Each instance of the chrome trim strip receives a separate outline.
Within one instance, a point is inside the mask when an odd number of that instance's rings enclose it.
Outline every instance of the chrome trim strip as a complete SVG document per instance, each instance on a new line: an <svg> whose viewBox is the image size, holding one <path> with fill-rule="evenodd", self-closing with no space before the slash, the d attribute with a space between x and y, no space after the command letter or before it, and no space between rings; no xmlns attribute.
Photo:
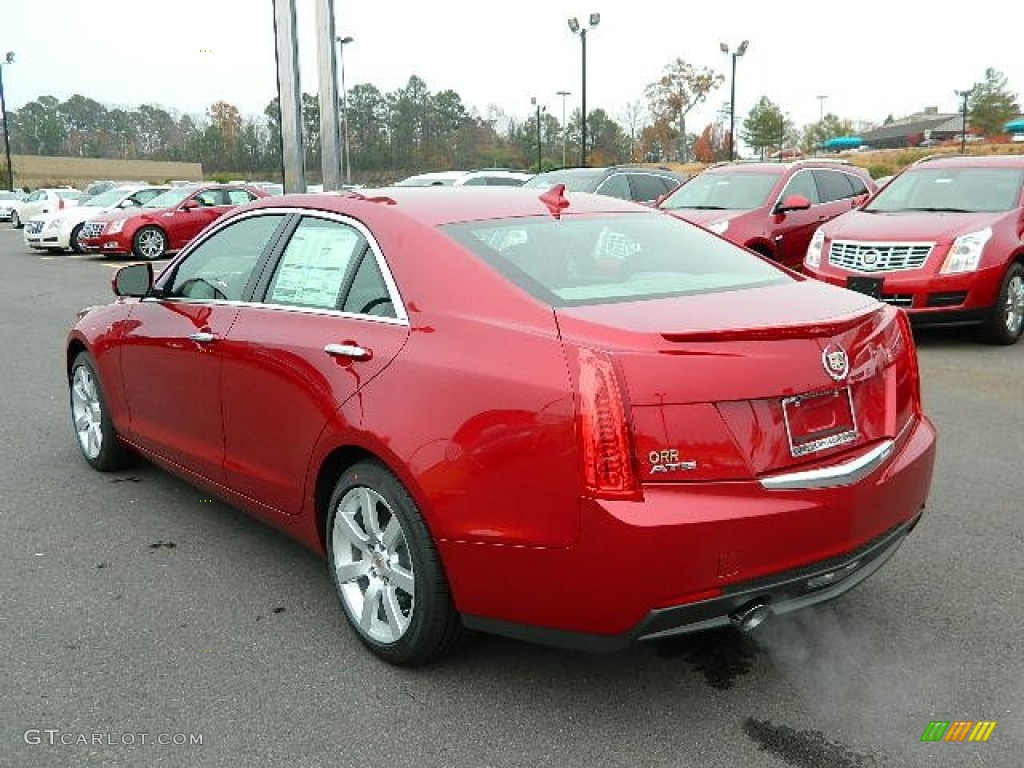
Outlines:
<svg viewBox="0 0 1024 768"><path fill-rule="evenodd" d="M214 306L248 308L255 308L276 311L304 314L328 316L374 322L399 326L409 326L408 321L401 319L370 315L365 315L335 310L328 310L310 307L272 304L234 300L218 300L192 299L180 297L145 297L141 302L158 303L168 303L197 304L207 306Z"/></svg>
<svg viewBox="0 0 1024 768"><path fill-rule="evenodd" d="M858 457L846 462L822 468L759 478L759 483L767 490L799 490L841 487L854 484L874 471L891 456L895 448L896 440L888 439L869 451Z"/></svg>

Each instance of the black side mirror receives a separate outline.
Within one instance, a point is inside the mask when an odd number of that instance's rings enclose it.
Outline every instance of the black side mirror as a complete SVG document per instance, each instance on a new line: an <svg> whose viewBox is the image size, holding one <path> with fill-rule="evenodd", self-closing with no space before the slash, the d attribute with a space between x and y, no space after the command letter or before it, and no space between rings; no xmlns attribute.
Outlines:
<svg viewBox="0 0 1024 768"><path fill-rule="evenodd" d="M153 268L151 263L145 263L125 266L121 268L116 272L112 281L112 287L115 295L121 297L127 297L142 298L148 295L152 288L153 282Z"/></svg>

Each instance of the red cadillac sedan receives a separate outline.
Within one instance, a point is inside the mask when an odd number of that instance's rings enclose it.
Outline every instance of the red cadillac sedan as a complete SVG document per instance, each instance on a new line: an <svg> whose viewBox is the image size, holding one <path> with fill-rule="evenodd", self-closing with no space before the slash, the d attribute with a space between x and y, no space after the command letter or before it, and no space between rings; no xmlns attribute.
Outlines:
<svg viewBox="0 0 1024 768"><path fill-rule="evenodd" d="M84 224L80 241L87 252L121 255L131 254L140 259L156 260L181 249L205 227L236 206L268 195L262 189L241 185L206 184L172 188L138 208L117 211L94 218Z"/></svg>
<svg viewBox="0 0 1024 768"><path fill-rule="evenodd" d="M377 655L395 664L421 664L453 649L466 630L480 630L569 647L599 650L722 626L750 629L772 613L785 613L840 596L879 569L919 521L929 492L936 435L921 406L915 349L905 314L874 299L795 275L691 224L644 206L605 196L566 193L561 185L546 191L517 188L413 188L272 198L241 206L207 229L154 279L151 263L123 267L114 277L115 302L83 311L66 342L72 423L84 460L100 471L114 470L141 455L279 528L325 556L345 615L357 637Z"/></svg>

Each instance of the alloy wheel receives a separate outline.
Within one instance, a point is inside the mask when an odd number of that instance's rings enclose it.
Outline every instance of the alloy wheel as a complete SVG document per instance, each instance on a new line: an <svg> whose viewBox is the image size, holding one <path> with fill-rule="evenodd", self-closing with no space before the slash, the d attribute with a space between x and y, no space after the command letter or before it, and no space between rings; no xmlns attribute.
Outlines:
<svg viewBox="0 0 1024 768"><path fill-rule="evenodd" d="M366 487L358 486L349 490L338 503L332 533L336 581L347 611L366 636L380 643L390 644L398 641L409 627L413 616L415 583L413 566L405 532L399 519L387 502L378 492Z"/></svg>
<svg viewBox="0 0 1024 768"><path fill-rule="evenodd" d="M1011 336L1020 336L1024 323L1024 276L1015 273L1007 284L1003 316L1006 329Z"/></svg>
<svg viewBox="0 0 1024 768"><path fill-rule="evenodd" d="M141 254L147 259L153 260L158 258L163 255L165 248L165 238L159 230L149 229L138 235L138 244Z"/></svg>
<svg viewBox="0 0 1024 768"><path fill-rule="evenodd" d="M102 407L96 382L88 368L81 365L75 368L72 378L71 395L73 421L78 440L85 456L90 459L97 459L103 447L102 418Z"/></svg>

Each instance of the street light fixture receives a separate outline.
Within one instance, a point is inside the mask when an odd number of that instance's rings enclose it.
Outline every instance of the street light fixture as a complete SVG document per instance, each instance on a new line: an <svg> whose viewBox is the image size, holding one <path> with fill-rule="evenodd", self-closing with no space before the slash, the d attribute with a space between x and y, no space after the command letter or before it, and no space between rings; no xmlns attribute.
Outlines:
<svg viewBox="0 0 1024 768"><path fill-rule="evenodd" d="M5 54L4 60L0 64L0 117L3 123L3 131L7 172L8 189L14 190L13 172L11 156L7 113L3 85L3 64L13 64L15 60L15 54L12 50Z"/></svg>
<svg viewBox="0 0 1024 768"><path fill-rule="evenodd" d="M968 101L969 96L973 93L974 87L963 90L956 90L955 94L962 99L962 120L961 141L960 154L966 154L966 135L967 123Z"/></svg>
<svg viewBox="0 0 1024 768"><path fill-rule="evenodd" d="M562 139L562 166L566 167L566 144L567 134L565 121L566 101L567 96L571 95L571 92L561 90L556 92L557 95L562 97L562 119L561 123Z"/></svg>
<svg viewBox="0 0 1024 768"><path fill-rule="evenodd" d="M343 145L346 185L350 187L352 183L349 138L349 133L347 113L347 93L345 83L344 50L347 44L354 42L354 38L350 36L339 36L335 38L339 46L340 81L342 102L343 138Z"/></svg>
<svg viewBox="0 0 1024 768"><path fill-rule="evenodd" d="M720 48L723 53L727 55L731 55L731 84L730 107L729 154L730 161L735 160L735 142L734 138L735 120L735 92L736 70L736 60L744 55L749 45L749 41L743 40L734 52L730 52L729 46L725 43L720 43Z"/></svg>
<svg viewBox="0 0 1024 768"><path fill-rule="evenodd" d="M589 27L582 27L576 17L568 18L568 25L571 32L580 37L582 54L582 78L581 101L581 132L580 165L584 167L587 165L587 121L586 98L586 39L588 31L596 28L600 21L600 13L590 13L588 21Z"/></svg>

